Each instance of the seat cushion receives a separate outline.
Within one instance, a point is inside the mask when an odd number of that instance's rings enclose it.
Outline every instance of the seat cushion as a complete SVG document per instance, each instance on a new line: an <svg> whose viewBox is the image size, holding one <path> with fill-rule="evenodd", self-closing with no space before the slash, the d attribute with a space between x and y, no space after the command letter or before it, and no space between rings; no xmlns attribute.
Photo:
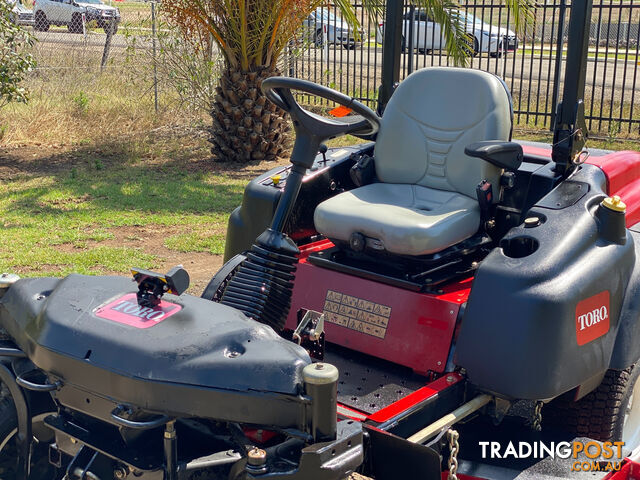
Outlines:
<svg viewBox="0 0 640 480"><path fill-rule="evenodd" d="M512 114L510 96L503 82L497 77L487 72L465 68L429 67L414 72L401 82L385 109L375 146L375 165L377 178L382 182L397 184L416 184L435 189L452 191L464 194L472 199L476 198L476 187L481 180L486 180L493 185L493 196L497 201L501 169L483 160L467 156L464 152L465 147L472 143L485 140L509 141L511 132Z"/></svg>
<svg viewBox="0 0 640 480"><path fill-rule="evenodd" d="M353 233L358 232L367 237L379 240L387 251L391 253L414 256L435 253L470 237L478 231L480 222L480 211L477 201L458 193L434 189L418 185L402 184L375 183L339 194L319 204L315 211L314 220L316 230L331 239L348 241Z"/></svg>

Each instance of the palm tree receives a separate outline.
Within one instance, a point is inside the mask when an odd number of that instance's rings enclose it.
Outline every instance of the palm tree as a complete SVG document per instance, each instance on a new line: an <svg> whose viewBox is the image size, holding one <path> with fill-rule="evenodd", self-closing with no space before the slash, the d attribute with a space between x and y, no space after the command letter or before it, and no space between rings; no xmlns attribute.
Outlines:
<svg viewBox="0 0 640 480"><path fill-rule="evenodd" d="M212 116L211 136L212 152L220 160L245 162L251 160L272 159L281 154L286 146L288 125L284 117L284 112L266 99L260 89L261 82L268 77L279 75L278 62L288 44L296 37L305 18L318 7L325 4L327 0L163 0L163 8L170 20L180 28L185 37L197 41L215 41L225 61L217 90ZM448 48L448 54L456 64L463 64L470 54L466 31L453 12L456 5L449 0L416 0L416 5L426 10L430 17L443 26L443 32ZM511 9L516 26L522 28L531 12L531 0L504 0ZM350 0L333 0L345 19L358 32L358 22ZM381 2L376 0L364 0L364 6L372 16L381 10Z"/></svg>

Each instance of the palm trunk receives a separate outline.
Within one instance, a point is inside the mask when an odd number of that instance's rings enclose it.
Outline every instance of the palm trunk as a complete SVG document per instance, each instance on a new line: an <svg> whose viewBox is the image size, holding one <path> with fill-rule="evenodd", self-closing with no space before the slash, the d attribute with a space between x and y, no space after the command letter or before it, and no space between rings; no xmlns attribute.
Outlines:
<svg viewBox="0 0 640 480"><path fill-rule="evenodd" d="M260 88L262 80L279 74L277 69L266 67L259 70L246 72L227 66L220 79L212 115L212 123L210 141L212 145L212 152L218 161L247 162L253 160L272 160L283 153L288 144L288 134L289 127L284 111L267 100Z"/></svg>

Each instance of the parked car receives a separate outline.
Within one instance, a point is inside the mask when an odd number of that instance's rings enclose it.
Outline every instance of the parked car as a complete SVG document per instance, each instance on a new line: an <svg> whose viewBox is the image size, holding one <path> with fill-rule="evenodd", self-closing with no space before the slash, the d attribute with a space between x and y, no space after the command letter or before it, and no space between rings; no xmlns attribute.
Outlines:
<svg viewBox="0 0 640 480"><path fill-rule="evenodd" d="M465 26L474 56L480 53L488 53L493 56L499 56L505 51L513 51L517 49L518 41L515 33L511 30L486 23L472 14L461 10L452 10L453 18L458 18ZM446 48L446 43L441 25L432 20L425 11L416 9L405 13L403 20L403 27L402 48L404 52L409 46L410 22L413 15L413 40L411 44L413 48L423 51L432 50L441 50ZM384 31L384 21L378 25L376 41L381 44Z"/></svg>
<svg viewBox="0 0 640 480"><path fill-rule="evenodd" d="M35 0L34 4L35 26L35 30L40 31L47 31L51 25L66 25L71 33L83 33L83 14L85 23L96 19L98 27L102 28L106 31L111 25L115 34L117 32L119 21L120 23L120 13L118 9L114 7L106 5L100 0L83 0L79 1L71 0Z"/></svg>
<svg viewBox="0 0 640 480"><path fill-rule="evenodd" d="M319 7L304 20L303 25L305 31L309 36L308 38L317 46L322 46L327 42L330 44L340 44L348 49L353 49L362 45L364 37L364 31L360 29L360 36L356 38L355 31L342 19L337 17L327 8Z"/></svg>
<svg viewBox="0 0 640 480"><path fill-rule="evenodd" d="M22 4L21 0L8 0L8 3L11 7L11 20L15 23L19 25L33 25L34 21L33 11L28 8Z"/></svg>

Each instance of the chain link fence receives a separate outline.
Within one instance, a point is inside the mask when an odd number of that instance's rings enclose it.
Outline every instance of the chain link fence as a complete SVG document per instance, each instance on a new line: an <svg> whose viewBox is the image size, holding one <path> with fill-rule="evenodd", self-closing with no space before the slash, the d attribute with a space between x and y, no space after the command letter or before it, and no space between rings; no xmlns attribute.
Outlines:
<svg viewBox="0 0 640 480"><path fill-rule="evenodd" d="M32 48L38 66L26 83L31 92L30 106L3 110L0 123L11 122L21 115L20 122L27 125L23 137L36 133L53 143L60 129L77 132L74 139L81 142L89 129L112 128L115 122L119 131L153 128L161 115L173 119L194 114L204 121L213 99L219 68L217 51L195 51L164 23L155 3L125 0L22 0L33 16L21 18L37 40ZM570 0L546 0L536 6L534 23L523 33L516 34L511 13L503 4L491 0L468 0L460 5L460 17L465 19L470 42L476 52L468 67L489 71L503 78L512 92L517 125L529 129L549 129L556 100L554 89L556 58L566 59L566 33L571 5ZM587 69L586 108L588 127L593 134L614 138L640 138L640 108L635 104L638 93L640 0L596 0L593 10ZM359 0L354 7L362 29L359 36L344 22L335 6L320 7L301 27L301 33L290 46L281 67L284 74L307 79L339 90L375 106L382 75L382 44L385 22L383 15L370 17ZM430 20L424 11L407 4L403 21L403 51L401 59L401 78L424 66L450 65L440 26Z"/></svg>
<svg viewBox="0 0 640 480"><path fill-rule="evenodd" d="M213 51L198 51L165 23L157 3L136 1L90 0L22 0L26 12L19 20L35 39L31 50L37 66L24 82L30 93L28 104L11 104L0 111L0 125L10 125L1 141L13 142L32 141L54 144L59 142L84 143L99 136L114 137L125 133L150 130L162 125L184 123L185 117L204 123L217 78L217 59Z"/></svg>

